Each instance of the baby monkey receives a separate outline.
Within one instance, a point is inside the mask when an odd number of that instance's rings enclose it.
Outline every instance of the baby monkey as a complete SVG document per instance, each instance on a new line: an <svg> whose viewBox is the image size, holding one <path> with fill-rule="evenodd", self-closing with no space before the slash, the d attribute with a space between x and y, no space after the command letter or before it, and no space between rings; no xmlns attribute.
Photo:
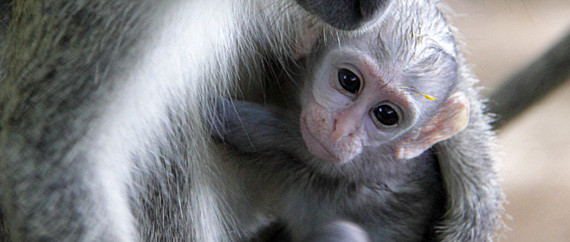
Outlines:
<svg viewBox="0 0 570 242"><path fill-rule="evenodd" d="M439 12L429 8L419 11L417 7L402 5L402 12L388 14L378 28L363 33L317 40L308 56L302 60L300 101L299 109L273 111L253 103L220 99L217 112L211 120L214 136L224 144L235 158L224 165L237 172L236 183L241 184L241 190L269 220L276 220L284 224L293 241L430 241L435 239L435 225L445 211L446 197L437 161L430 147L436 143L452 136L466 127L469 116L469 101L464 93L456 89L459 78L454 39ZM405 14L408 6L417 10L409 16Z"/></svg>

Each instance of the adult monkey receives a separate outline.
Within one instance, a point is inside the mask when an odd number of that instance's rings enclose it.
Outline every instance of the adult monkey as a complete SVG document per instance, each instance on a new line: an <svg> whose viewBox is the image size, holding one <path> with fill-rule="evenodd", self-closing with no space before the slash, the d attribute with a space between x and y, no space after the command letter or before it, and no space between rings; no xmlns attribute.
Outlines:
<svg viewBox="0 0 570 242"><path fill-rule="evenodd" d="M4 49L0 101L0 194L2 212L10 238L14 241L133 241L139 240L192 241L222 241L234 238L232 214L226 214L224 197L224 174L219 174L215 166L216 154L205 135L202 115L210 109L206 97L210 94L225 91L242 71L254 76L263 75L263 68L258 68L264 53L287 55L294 36L301 33L304 23L317 21L291 1L208 1L204 0L134 1L108 1L17 0L13 4L13 14ZM489 132L476 102L472 117L473 127L440 147L440 157L449 195L449 212L442 223L442 239L489 239L495 227L499 195L488 149ZM340 1L297 0L298 4L318 18L339 29L355 29L374 21L388 6L388 1ZM482 213L467 213L470 217L464 217L464 209ZM247 69L240 69L240 64L246 63Z"/></svg>
<svg viewBox="0 0 570 242"><path fill-rule="evenodd" d="M285 53L288 39L311 17L292 1L176 1L84 1L14 1L12 22L8 31L4 55L5 77L2 81L2 110L1 159L2 209L10 236L15 241L53 240L58 241L102 241L169 240L224 241L229 235L224 231L231 231L231 221L225 221L218 186L222 186L212 160L216 159L204 134L201 116L208 104L201 101L211 92L224 90L228 80L236 80L236 63L245 62L254 69L263 50ZM386 7L388 1L340 1L326 5L317 1L300 1L308 10L317 14L338 15L326 20L338 28L353 29L367 23Z"/></svg>

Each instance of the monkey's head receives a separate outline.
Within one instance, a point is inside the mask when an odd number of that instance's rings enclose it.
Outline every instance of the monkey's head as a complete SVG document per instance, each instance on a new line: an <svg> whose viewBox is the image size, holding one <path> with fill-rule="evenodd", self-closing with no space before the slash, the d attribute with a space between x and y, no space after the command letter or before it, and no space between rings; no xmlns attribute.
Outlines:
<svg viewBox="0 0 570 242"><path fill-rule="evenodd" d="M321 0L296 0L296 2L306 10L310 12L328 24L336 28L344 30L352 30L371 25L376 22L388 7L392 1L388 0L329 0L325 1Z"/></svg>
<svg viewBox="0 0 570 242"><path fill-rule="evenodd" d="M426 26L411 23L409 19L399 19L382 25L380 30L346 38L341 37L333 42L322 41L312 57L308 58L309 74L302 92L301 133L310 152L317 157L337 163L341 163L351 160L365 150L381 146L386 146L397 159L409 159L414 158L439 141L446 139L465 128L469 118L469 102L464 93L455 90L459 77L456 59L455 44L446 25Z"/></svg>

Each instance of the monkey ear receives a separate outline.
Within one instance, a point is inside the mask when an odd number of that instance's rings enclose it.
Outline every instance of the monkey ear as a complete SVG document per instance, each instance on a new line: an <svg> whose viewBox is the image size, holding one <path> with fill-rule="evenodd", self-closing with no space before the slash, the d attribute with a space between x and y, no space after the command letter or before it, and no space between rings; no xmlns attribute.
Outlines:
<svg viewBox="0 0 570 242"><path fill-rule="evenodd" d="M466 95L462 92L456 92L449 97L445 102L439 113L422 128L417 136L409 137L401 141L395 148L395 156L399 159L410 159L418 156L433 145L438 142L449 138L466 127L469 119L469 110L470 102Z"/></svg>

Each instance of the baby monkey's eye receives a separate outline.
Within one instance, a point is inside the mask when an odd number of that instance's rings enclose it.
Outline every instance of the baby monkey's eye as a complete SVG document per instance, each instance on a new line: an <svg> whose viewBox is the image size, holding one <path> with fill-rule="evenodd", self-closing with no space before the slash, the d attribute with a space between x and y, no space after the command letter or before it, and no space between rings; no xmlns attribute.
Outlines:
<svg viewBox="0 0 570 242"><path fill-rule="evenodd" d="M359 92L361 84L360 81L359 77L351 71L347 69L340 69L338 72L338 81L342 88L350 93L354 94L358 92Z"/></svg>
<svg viewBox="0 0 570 242"><path fill-rule="evenodd" d="M400 118L397 110L390 105L386 104L381 104L373 109L374 118L381 124L385 126L394 126L398 124Z"/></svg>

